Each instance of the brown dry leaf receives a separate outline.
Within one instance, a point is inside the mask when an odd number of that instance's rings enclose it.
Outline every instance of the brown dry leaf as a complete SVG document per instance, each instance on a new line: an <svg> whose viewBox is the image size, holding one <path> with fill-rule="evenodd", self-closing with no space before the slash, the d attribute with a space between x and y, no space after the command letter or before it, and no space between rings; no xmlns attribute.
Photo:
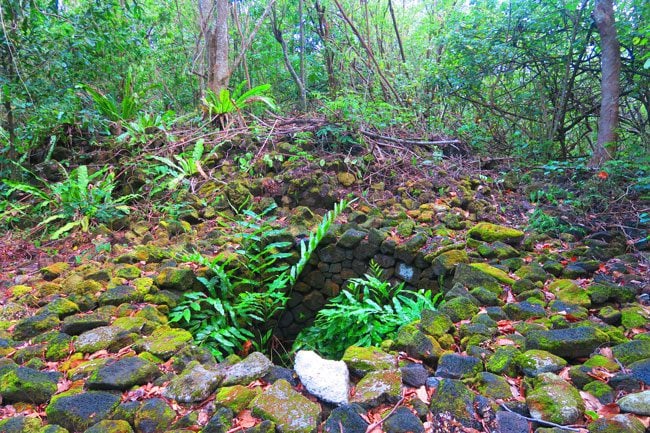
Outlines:
<svg viewBox="0 0 650 433"><path fill-rule="evenodd" d="M70 389L73 382L67 379L63 378L57 384L57 389L56 394L64 392Z"/></svg>
<svg viewBox="0 0 650 433"><path fill-rule="evenodd" d="M249 428L254 426L260 421L252 415L251 411L247 409L243 411L236 417L235 422L238 427L245 428Z"/></svg>
<svg viewBox="0 0 650 433"><path fill-rule="evenodd" d="M603 382L607 382L610 378L614 376L614 374L609 372L610 371L602 367L594 367L591 371L587 373L587 375L596 379Z"/></svg>
<svg viewBox="0 0 650 433"><path fill-rule="evenodd" d="M91 359L105 358L109 356L109 352L106 350L100 350L90 355L88 359L93 360Z"/></svg>
<svg viewBox="0 0 650 433"><path fill-rule="evenodd" d="M210 414L205 410L200 410L198 413L197 423L200 425L206 425L210 418Z"/></svg>
<svg viewBox="0 0 650 433"><path fill-rule="evenodd" d="M421 386L423 387L418 388L415 390L415 394L420 400L424 402L428 405L430 402L430 396L425 386Z"/></svg>
<svg viewBox="0 0 650 433"><path fill-rule="evenodd" d="M609 418L620 413L620 407L615 403L611 403L609 404L604 405L596 412L600 415L606 418Z"/></svg>
<svg viewBox="0 0 650 433"><path fill-rule="evenodd" d="M585 403L585 408L588 410L592 410L596 412L598 412L603 406L603 405L596 397L589 393L584 391L579 391L581 396L583 399Z"/></svg>
<svg viewBox="0 0 650 433"><path fill-rule="evenodd" d="M614 360L614 357L611 347L601 347L599 351L601 355L602 355L612 360Z"/></svg>
<svg viewBox="0 0 650 433"><path fill-rule="evenodd" d="M571 367L564 367L558 374L558 376L567 381L571 381L570 374L569 376L570 368Z"/></svg>
<svg viewBox="0 0 650 433"><path fill-rule="evenodd" d="M646 430L647 431L650 426L650 416L636 416L637 419L645 426Z"/></svg>
<svg viewBox="0 0 650 433"><path fill-rule="evenodd" d="M506 338L499 338L494 342L494 346L520 346L516 342L510 339Z"/></svg>

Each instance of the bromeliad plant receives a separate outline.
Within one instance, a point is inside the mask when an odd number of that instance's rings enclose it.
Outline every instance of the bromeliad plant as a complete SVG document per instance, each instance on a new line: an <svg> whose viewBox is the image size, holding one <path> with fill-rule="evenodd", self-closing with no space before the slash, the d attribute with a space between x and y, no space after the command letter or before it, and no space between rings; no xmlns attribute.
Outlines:
<svg viewBox="0 0 650 433"><path fill-rule="evenodd" d="M289 252L292 242L288 241L286 229L273 226L275 218L267 215L277 206L271 205L259 215L249 209L243 212L247 219L238 223L243 232L237 236L241 247L232 254L223 253L211 259L197 253L185 257L186 261L194 262L207 267L211 276L198 278L206 290L186 293L180 302L170 313L170 321L176 323L192 332L197 343L208 347L219 361L243 348L244 343L251 342L257 350L263 350L269 341L272 331L267 325L272 318L287 305L289 289L295 282L334 220L352 203L342 199L333 209L325 214L322 221L308 239L300 243L300 253L298 261L290 267L285 260L293 255Z"/></svg>
<svg viewBox="0 0 650 433"><path fill-rule="evenodd" d="M272 98L265 95L271 88L270 84L265 84L254 87L247 91L242 93L246 81L242 81L232 93L227 89L223 89L217 94L210 89L206 89L205 97L203 99L203 104L207 110L210 121L217 123L225 130L229 123L229 115L239 112L254 103L259 102L263 103L273 110L277 108Z"/></svg>
<svg viewBox="0 0 650 433"><path fill-rule="evenodd" d="M346 349L351 346L364 346L379 345L383 341L394 336L400 326L418 319L423 309L435 310L442 293L432 294L430 290L407 291L403 282L395 286L382 278L383 271L377 263L371 261L369 274L349 280L347 288L331 300L325 308L319 311L313 325L303 330L298 336L293 347L294 351L305 348L318 351L324 356L331 359L340 359Z"/></svg>

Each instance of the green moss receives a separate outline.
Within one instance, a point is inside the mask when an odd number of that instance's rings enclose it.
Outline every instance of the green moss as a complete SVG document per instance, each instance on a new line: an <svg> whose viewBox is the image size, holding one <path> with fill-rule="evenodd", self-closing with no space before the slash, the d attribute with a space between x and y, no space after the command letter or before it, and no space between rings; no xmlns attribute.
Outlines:
<svg viewBox="0 0 650 433"><path fill-rule="evenodd" d="M42 268L41 267L40 272L44 279L48 280L52 280L60 276L67 271L70 267L69 263L63 262L57 262Z"/></svg>
<svg viewBox="0 0 650 433"><path fill-rule="evenodd" d="M596 380L585 385L583 390L589 393L598 399L601 403L606 404L612 403L614 400L614 391L610 386L603 382Z"/></svg>
<svg viewBox="0 0 650 433"><path fill-rule="evenodd" d="M125 264L120 266L115 272L115 276L119 278L123 278L128 280L132 280L140 277L142 272L137 266L129 264Z"/></svg>
<svg viewBox="0 0 650 433"><path fill-rule="evenodd" d="M249 404L256 396L260 394L260 388L258 387L251 389L245 386L239 385L234 386L219 388L215 396L215 403L230 409L236 414L247 408Z"/></svg>
<svg viewBox="0 0 650 433"><path fill-rule="evenodd" d="M486 263L471 263L470 266L483 272L493 277L498 280L498 281L509 285L514 284L515 280L509 276L506 272L502 270L489 265Z"/></svg>
<svg viewBox="0 0 650 433"><path fill-rule="evenodd" d="M486 222L480 222L469 230L468 234L470 237L488 242L502 241L508 243L518 243L524 238L524 232L519 230Z"/></svg>
<svg viewBox="0 0 650 433"><path fill-rule="evenodd" d="M515 358L522 353L517 348L510 346L506 346L502 347L499 347L488 360L485 365L487 371L499 375L503 374L514 377L516 374L516 367Z"/></svg>
<svg viewBox="0 0 650 433"><path fill-rule="evenodd" d="M620 367L618 363L611 359L599 354L596 354L583 363L584 366L592 368L597 367L605 368L611 372L619 371Z"/></svg>
<svg viewBox="0 0 650 433"><path fill-rule="evenodd" d="M161 326L154 330L150 336L136 343L135 346L136 350L147 351L155 356L165 360L168 359L182 347L192 340L192 335L187 331L167 326Z"/></svg>
<svg viewBox="0 0 650 433"><path fill-rule="evenodd" d="M32 291L32 287L25 285L16 285L9 288L8 292L13 299L16 299Z"/></svg>
<svg viewBox="0 0 650 433"><path fill-rule="evenodd" d="M643 327L647 324L649 320L641 306L637 305L632 305L634 306L627 307L621 310L621 323L626 329L639 328Z"/></svg>
<svg viewBox="0 0 650 433"><path fill-rule="evenodd" d="M591 300L586 290L577 285L574 281L567 279L558 279L548 285L548 290L556 295L557 299L572 304L578 305L587 308L591 306Z"/></svg>

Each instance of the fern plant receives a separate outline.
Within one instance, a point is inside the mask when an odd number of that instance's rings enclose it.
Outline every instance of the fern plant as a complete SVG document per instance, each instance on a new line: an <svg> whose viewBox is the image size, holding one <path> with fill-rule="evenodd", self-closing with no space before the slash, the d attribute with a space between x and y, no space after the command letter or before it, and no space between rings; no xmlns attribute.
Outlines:
<svg viewBox="0 0 650 433"><path fill-rule="evenodd" d="M252 342L257 350L264 350L271 336L272 331L267 324L278 313L284 309L289 298L287 292L297 279L332 223L351 203L342 199L331 211L327 212L320 224L300 246L300 258L290 267L285 261L292 255L288 250L292 243L283 239L287 230L273 226L275 218L269 215L277 205L271 205L259 215L249 209L243 212L247 219L238 223L243 231L235 237L241 244L234 254L222 254L210 259L197 252L184 259L208 267L212 278L200 277L199 281L205 286L205 291L185 293L178 305L170 312L170 321L176 323L192 332L197 343L208 347L219 361L241 349L247 341Z"/></svg>
<svg viewBox="0 0 650 433"><path fill-rule="evenodd" d="M21 182L9 180L2 180L9 187L8 194L14 191L20 191L31 196L36 203L32 211L42 212L50 215L40 222L39 226L46 227L56 221L66 221L63 225L59 227L50 235L51 239L56 239L76 228L81 228L84 232L88 231L92 223L106 223L112 220L129 214L130 210L127 203L140 195L130 194L115 198L113 194L116 185L113 171L109 173L108 168L103 168L91 174L83 164L70 172L65 171L65 177L63 181L52 184L43 179L39 178L39 182L44 186L40 187Z"/></svg>
<svg viewBox="0 0 650 433"><path fill-rule="evenodd" d="M435 309L441 295L440 293L434 294L430 291L407 291L402 283L394 285L382 279L382 271L379 265L371 261L370 272L363 277L349 280L347 288L329 301L328 305L317 314L314 324L301 332L294 343L293 350L305 348L319 351L323 356L338 360L349 346L364 346L379 345L383 341L394 336L400 326L418 319L423 309Z"/></svg>

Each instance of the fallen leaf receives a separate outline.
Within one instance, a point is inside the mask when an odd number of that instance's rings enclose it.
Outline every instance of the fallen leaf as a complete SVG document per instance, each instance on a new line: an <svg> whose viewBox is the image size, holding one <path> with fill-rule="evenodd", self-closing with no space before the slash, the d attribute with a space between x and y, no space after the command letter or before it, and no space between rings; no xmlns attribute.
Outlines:
<svg viewBox="0 0 650 433"><path fill-rule="evenodd" d="M620 413L620 407L615 403L612 403L604 405L596 412L600 415L604 417L609 418Z"/></svg>
<svg viewBox="0 0 650 433"><path fill-rule="evenodd" d="M596 397L589 393L585 391L579 391L581 396L585 403L585 407L587 410L591 410L597 412L603 405Z"/></svg>

